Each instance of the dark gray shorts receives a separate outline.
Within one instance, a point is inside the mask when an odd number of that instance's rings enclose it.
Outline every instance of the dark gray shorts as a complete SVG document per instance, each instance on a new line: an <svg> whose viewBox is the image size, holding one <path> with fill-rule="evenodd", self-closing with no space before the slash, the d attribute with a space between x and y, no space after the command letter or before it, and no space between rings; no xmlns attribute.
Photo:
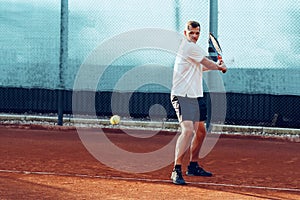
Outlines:
<svg viewBox="0 0 300 200"><path fill-rule="evenodd" d="M204 97L193 98L183 97L172 95L171 97L171 101L174 108L176 112L179 122L186 121L191 121L195 122L200 121L205 121L207 118L207 112L206 101Z"/></svg>

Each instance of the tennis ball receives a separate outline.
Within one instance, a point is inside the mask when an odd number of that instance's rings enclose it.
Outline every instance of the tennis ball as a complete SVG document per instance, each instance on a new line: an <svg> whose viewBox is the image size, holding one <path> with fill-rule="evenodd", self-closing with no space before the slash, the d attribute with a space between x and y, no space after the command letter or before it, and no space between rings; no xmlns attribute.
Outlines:
<svg viewBox="0 0 300 200"><path fill-rule="evenodd" d="M120 123L120 116L116 115L114 115L110 118L110 122L112 125L116 125Z"/></svg>

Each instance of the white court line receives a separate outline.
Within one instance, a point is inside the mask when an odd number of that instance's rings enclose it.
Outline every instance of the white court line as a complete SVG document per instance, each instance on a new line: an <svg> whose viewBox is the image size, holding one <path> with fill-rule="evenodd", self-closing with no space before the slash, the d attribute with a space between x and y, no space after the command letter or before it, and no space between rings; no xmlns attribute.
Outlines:
<svg viewBox="0 0 300 200"><path fill-rule="evenodd" d="M152 179L141 178L119 177L112 177L96 175L76 174L63 173L47 172L41 172L37 171L35 172L29 171L9 170L0 170L0 173L14 173L25 174L46 175L64 176L73 177L78 177L93 178L110 179L117 180L134 181L153 182L168 183L172 182L170 180ZM300 188L280 188L261 186L240 185L230 184L215 183L203 182L186 182L187 184L198 185L216 186L229 187L242 188L257 189L270 190L283 191L300 192Z"/></svg>

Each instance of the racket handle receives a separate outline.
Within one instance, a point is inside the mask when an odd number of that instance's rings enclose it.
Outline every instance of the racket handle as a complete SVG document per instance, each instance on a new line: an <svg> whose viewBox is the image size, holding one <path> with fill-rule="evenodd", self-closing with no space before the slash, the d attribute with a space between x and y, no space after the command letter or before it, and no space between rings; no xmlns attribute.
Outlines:
<svg viewBox="0 0 300 200"><path fill-rule="evenodd" d="M222 60L222 56L220 55L217 56L217 57L220 62Z"/></svg>
<svg viewBox="0 0 300 200"><path fill-rule="evenodd" d="M217 63L219 63L220 64L222 60L222 56L218 54L217 57Z"/></svg>
<svg viewBox="0 0 300 200"><path fill-rule="evenodd" d="M219 64L222 60L222 56L220 55L218 55L217 58L219 62ZM222 71L222 73L226 73L226 71Z"/></svg>

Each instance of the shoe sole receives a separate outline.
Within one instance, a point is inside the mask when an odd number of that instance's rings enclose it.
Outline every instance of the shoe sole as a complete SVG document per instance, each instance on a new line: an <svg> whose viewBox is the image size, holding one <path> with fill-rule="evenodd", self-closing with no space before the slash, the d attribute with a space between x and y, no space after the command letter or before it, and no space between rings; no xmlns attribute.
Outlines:
<svg viewBox="0 0 300 200"><path fill-rule="evenodd" d="M178 185L186 185L185 181L184 183L179 183L172 181L173 184Z"/></svg>
<svg viewBox="0 0 300 200"><path fill-rule="evenodd" d="M195 176L208 177L212 177L214 175L199 175L189 174L185 174L188 176Z"/></svg>

